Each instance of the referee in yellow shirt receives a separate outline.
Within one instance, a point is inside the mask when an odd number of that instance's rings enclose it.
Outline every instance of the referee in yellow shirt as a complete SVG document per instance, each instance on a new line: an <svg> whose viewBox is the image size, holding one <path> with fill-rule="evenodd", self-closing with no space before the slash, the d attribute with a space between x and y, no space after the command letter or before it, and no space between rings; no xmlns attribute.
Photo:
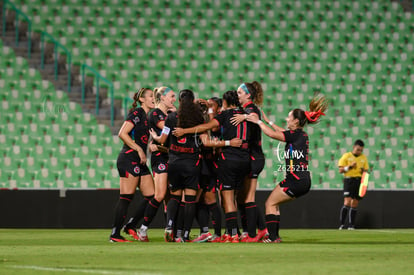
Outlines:
<svg viewBox="0 0 414 275"><path fill-rule="evenodd" d="M362 198L358 196L362 173L365 171L368 171L369 167L367 157L363 154L364 142L359 139L355 141L352 152L348 152L343 155L340 159L338 163L339 168L339 172L344 174L344 204L340 211L340 220L341 224L339 228L341 231L344 227L347 217L349 218L348 225L348 230L355 230L354 226L357 212L358 203Z"/></svg>

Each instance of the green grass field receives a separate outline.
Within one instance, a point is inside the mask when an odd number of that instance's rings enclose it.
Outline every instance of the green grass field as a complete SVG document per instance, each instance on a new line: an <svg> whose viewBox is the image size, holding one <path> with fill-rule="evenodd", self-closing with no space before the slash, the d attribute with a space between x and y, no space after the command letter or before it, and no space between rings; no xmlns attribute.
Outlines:
<svg viewBox="0 0 414 275"><path fill-rule="evenodd" d="M64 230L0 229L0 274L175 274L414 274L414 229L357 230L353 231L325 230L281 230L283 243L277 244L249 243L230 244L210 243L164 243L163 238L163 231L158 229L150 230L150 243L108 243L109 230Z"/></svg>

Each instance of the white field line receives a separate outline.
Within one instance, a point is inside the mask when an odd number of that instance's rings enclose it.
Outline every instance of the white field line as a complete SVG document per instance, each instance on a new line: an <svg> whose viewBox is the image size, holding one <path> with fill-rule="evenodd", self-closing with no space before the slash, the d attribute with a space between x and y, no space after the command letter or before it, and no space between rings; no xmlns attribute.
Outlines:
<svg viewBox="0 0 414 275"><path fill-rule="evenodd" d="M159 273L151 273L131 272L121 271L107 270L89 269L69 268L47 267L43 266L21 265L13 265L15 266L10 266L10 267L18 269L26 269L39 271L43 271L64 272L84 273L101 274L120 274L118 275L131 274L144 275L149 274L153 275Z"/></svg>

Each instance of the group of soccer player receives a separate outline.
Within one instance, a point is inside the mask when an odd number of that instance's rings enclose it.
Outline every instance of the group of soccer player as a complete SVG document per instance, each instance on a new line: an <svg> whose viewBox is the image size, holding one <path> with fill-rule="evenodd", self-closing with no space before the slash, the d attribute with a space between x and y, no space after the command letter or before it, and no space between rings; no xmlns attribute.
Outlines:
<svg viewBox="0 0 414 275"><path fill-rule="evenodd" d="M307 124L317 123L327 108L327 100L321 96L315 96L309 106L310 110L295 109L290 111L286 119L288 130L275 125L259 108L263 102L263 89L257 81L242 83L237 90L231 90L224 93L221 99L214 97L207 100L195 98L193 91L186 89L180 91L178 95L179 107L175 108L176 94L170 87L143 88L134 94L132 107L119 132L119 136L124 144L116 162L120 178L120 195L115 214L110 242L131 242L120 235L122 231L136 240L145 242L149 241L147 231L160 205L164 202L166 206L166 225L164 237L166 242L280 242L279 231L280 214L279 205L304 195L310 190L311 182L308 166L309 143L307 134L302 128ZM267 199L265 217L256 205L255 198L257 179L265 164L265 158L261 146L262 132L272 138L286 143L285 149L286 163L286 178L276 186ZM126 222L127 211L138 186L143 197L131 218ZM193 240L189 237L195 217L200 228L200 235ZM152 176L147 164L147 151L150 151ZM222 236L222 209L224 210L225 220L225 231ZM215 234L209 232L209 222L210 212Z"/></svg>

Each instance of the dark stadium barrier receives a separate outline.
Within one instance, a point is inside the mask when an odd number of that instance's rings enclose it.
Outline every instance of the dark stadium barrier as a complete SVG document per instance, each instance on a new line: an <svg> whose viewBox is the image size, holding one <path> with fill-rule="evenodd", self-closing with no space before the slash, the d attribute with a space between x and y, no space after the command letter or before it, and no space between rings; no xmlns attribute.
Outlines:
<svg viewBox="0 0 414 275"><path fill-rule="evenodd" d="M115 205L119 196L119 190L0 190L0 228L107 228L111 227ZM410 218L414 207L414 191L369 191L359 206L356 227L361 228L414 228L414 219ZM338 228L339 211L343 203L342 192L338 190L312 190L308 195L281 206L281 228ZM152 227L164 227L163 207L160 207ZM257 196L258 205L264 212L264 203L270 191L258 191ZM137 194L134 199L134 207L141 197Z"/></svg>

